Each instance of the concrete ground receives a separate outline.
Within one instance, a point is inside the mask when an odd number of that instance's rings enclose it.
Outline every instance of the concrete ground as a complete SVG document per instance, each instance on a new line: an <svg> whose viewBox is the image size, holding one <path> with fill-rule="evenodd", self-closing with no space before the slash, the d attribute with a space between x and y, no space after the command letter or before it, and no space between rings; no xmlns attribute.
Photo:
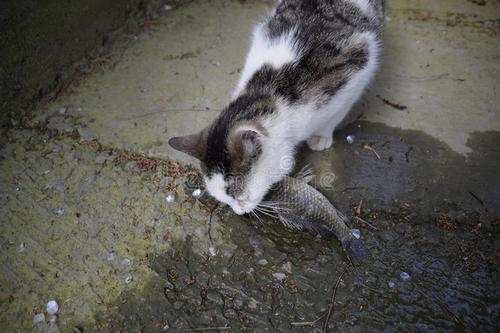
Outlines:
<svg viewBox="0 0 500 333"><path fill-rule="evenodd" d="M334 284L348 263L336 240L318 239L307 233L292 233L268 220L260 223L245 217L237 217L204 196L198 200L189 195L200 181L188 158L171 150L166 143L171 136L193 132L207 125L229 98L244 60L252 25L270 9L265 1L236 1L204 0L168 11L144 32L108 66L72 86L57 101L35 112L28 128L10 130L0 152L0 247L2 251L0 277L0 324L4 331L121 332L202 330L307 332L321 330ZM384 57L377 79L355 109L345 127L335 135L336 145L327 152L311 153L304 147L299 153L299 164L312 163L320 189L342 210L360 217L351 219L373 256L365 266L347 271L338 287L334 312L326 326L339 331L441 331L464 330L495 332L500 318L500 242L500 108L500 1L388 1ZM54 323L33 325L33 315L44 312L47 300L57 300L60 312ZM165 196L175 193L177 202L168 205ZM410 273L411 281L402 282L400 272ZM346 135L355 135L354 144L347 144Z"/></svg>

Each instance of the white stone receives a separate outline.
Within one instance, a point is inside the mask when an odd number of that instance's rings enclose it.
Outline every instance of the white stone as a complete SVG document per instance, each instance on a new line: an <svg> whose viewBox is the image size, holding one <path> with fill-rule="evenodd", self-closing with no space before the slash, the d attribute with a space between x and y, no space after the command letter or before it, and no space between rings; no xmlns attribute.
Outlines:
<svg viewBox="0 0 500 333"><path fill-rule="evenodd" d="M43 313L39 313L35 315L34 314L33 320L33 324L36 325L43 323L45 323L45 315Z"/></svg>
<svg viewBox="0 0 500 333"><path fill-rule="evenodd" d="M286 274L282 273L273 273L272 276L273 274L273 278L274 276L277 280L282 281L286 278Z"/></svg>
<svg viewBox="0 0 500 333"><path fill-rule="evenodd" d="M57 302L54 300L52 300L47 303L47 312L49 315L53 315L57 313L59 308Z"/></svg>
<svg viewBox="0 0 500 333"><path fill-rule="evenodd" d="M169 193L171 194L168 194L165 198L166 203L169 204L173 204L175 201L175 195L173 193Z"/></svg>
<svg viewBox="0 0 500 333"><path fill-rule="evenodd" d="M129 284L133 279L132 275L131 273L127 273L124 275L124 279L125 283Z"/></svg>
<svg viewBox="0 0 500 333"><path fill-rule="evenodd" d="M351 229L350 231L353 236L357 239L359 239L361 235L360 234L360 230L358 229Z"/></svg>
<svg viewBox="0 0 500 333"><path fill-rule="evenodd" d="M130 266L130 260L126 258L122 260L120 264L122 268L126 268Z"/></svg>
<svg viewBox="0 0 500 333"><path fill-rule="evenodd" d="M268 263L268 261L266 259L262 259L258 261L257 264L263 266L267 265Z"/></svg>
<svg viewBox="0 0 500 333"><path fill-rule="evenodd" d="M401 272L400 274L400 278L405 282L406 282L410 281L411 277L407 272Z"/></svg>

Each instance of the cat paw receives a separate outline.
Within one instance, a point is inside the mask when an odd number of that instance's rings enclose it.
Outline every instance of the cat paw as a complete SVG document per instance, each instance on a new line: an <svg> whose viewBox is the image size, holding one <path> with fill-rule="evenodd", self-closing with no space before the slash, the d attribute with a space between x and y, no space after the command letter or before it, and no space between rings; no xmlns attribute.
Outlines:
<svg viewBox="0 0 500 333"><path fill-rule="evenodd" d="M319 151L327 149L331 147L333 143L333 138L331 137L327 137L314 135L308 139L307 143L310 149L314 151Z"/></svg>

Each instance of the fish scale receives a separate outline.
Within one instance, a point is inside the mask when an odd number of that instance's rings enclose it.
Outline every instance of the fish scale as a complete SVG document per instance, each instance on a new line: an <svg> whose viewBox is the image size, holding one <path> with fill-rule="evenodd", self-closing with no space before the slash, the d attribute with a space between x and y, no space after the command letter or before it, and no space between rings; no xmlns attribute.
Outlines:
<svg viewBox="0 0 500 333"><path fill-rule="evenodd" d="M298 174L296 178L286 177L274 186L273 190L267 195L266 200L274 203L275 207L273 212L284 225L290 228L298 230L308 230L319 233L323 235L334 235L341 243L343 248L347 255L355 265L367 257L367 251L362 241L354 237L345 223L350 222L346 216L335 208L327 198L313 187L307 183L312 177L308 175L306 171Z"/></svg>

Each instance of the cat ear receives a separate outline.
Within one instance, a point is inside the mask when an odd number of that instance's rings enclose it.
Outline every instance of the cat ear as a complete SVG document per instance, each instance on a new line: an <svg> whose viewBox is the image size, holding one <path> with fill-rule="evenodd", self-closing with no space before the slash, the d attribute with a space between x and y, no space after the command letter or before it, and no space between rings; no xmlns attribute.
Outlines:
<svg viewBox="0 0 500 333"><path fill-rule="evenodd" d="M246 130L241 133L241 143L243 159L246 161L249 160L258 154L261 149L261 140L260 135L258 132L251 130Z"/></svg>
<svg viewBox="0 0 500 333"><path fill-rule="evenodd" d="M206 152L207 142L207 131L206 129L195 134L179 137L175 137L171 138L168 142L171 147L179 151L183 152L192 156L199 160L203 160Z"/></svg>
<svg viewBox="0 0 500 333"><path fill-rule="evenodd" d="M260 126L256 124L242 124L234 129L229 137L228 144L228 150L233 161L241 163L247 162L262 152L262 142L265 136L265 130Z"/></svg>

